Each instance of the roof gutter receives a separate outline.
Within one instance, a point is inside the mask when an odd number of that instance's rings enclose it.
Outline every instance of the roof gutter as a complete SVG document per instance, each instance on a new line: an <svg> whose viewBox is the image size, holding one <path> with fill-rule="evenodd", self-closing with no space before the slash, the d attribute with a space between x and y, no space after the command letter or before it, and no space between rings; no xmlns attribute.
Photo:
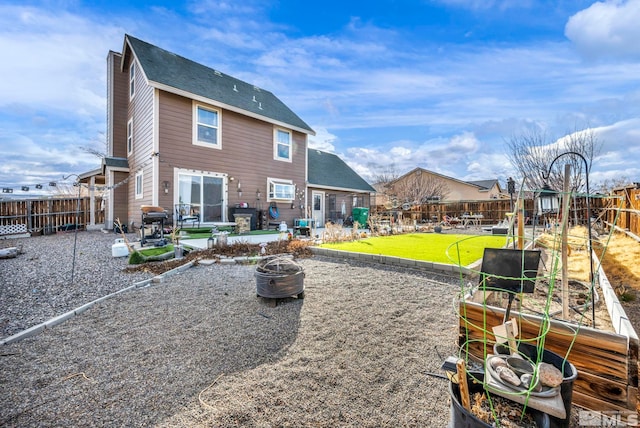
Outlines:
<svg viewBox="0 0 640 428"><path fill-rule="evenodd" d="M308 183L308 187L316 188L321 189L328 190L343 191L347 192L368 193L376 193L376 191L374 190L369 190L350 188L337 187L333 186L320 185L312 183Z"/></svg>

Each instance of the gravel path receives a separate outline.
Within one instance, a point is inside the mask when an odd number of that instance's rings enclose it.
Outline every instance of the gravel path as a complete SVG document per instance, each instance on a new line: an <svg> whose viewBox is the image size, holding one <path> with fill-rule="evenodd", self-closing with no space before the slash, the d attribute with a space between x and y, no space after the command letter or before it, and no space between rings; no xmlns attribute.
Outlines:
<svg viewBox="0 0 640 428"><path fill-rule="evenodd" d="M351 426L356 427L413 426L446 427L449 413L448 382L431 374L439 374L443 359L456 352L457 320L453 303L458 281L421 272L316 257L299 261L305 270L305 300L290 299L273 308L256 297L255 266L197 265L162 282L122 294L102 302L81 315L33 337L0 348L0 426L239 426L260 427L283 426ZM74 282L70 284L74 234L32 238L14 242L23 245L24 254L14 260L0 260L2 287L0 301L3 337L145 278L151 274L122 272L127 260L111 258L111 245L116 235L82 231L78 236Z"/></svg>

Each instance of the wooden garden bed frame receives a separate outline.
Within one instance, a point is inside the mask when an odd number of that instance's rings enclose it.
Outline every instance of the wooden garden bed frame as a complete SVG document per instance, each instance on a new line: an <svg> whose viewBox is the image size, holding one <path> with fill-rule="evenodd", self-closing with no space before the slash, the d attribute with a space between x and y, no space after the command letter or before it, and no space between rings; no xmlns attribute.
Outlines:
<svg viewBox="0 0 640 428"><path fill-rule="evenodd" d="M573 404L598 412L620 412L625 416L639 411L638 386L639 367L638 362L639 339L601 268L599 274L601 292L604 297L615 332L600 330L556 320L550 320L549 332L546 334L544 348L566 357L578 369L578 376L573 385ZM484 361L486 354L493 353L494 336L491 328L503 323L505 309L485 304L478 300L482 293L478 292L474 296L468 295L459 302L459 347L471 356ZM542 317L511 311L510 317L518 320L519 339L534 344L543 321Z"/></svg>

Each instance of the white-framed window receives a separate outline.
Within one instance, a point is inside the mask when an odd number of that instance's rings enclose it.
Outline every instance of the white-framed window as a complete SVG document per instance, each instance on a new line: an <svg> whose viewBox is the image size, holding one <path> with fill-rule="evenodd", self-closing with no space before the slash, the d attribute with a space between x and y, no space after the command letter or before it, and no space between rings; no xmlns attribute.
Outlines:
<svg viewBox="0 0 640 428"><path fill-rule="evenodd" d="M293 201L295 198L295 186L291 180L286 180L274 178L268 178L268 200L276 200Z"/></svg>
<svg viewBox="0 0 640 428"><path fill-rule="evenodd" d="M210 107L206 107L200 104L194 103L193 116L193 144L214 148L221 149L220 132L220 118L221 114L220 110Z"/></svg>
<svg viewBox="0 0 640 428"><path fill-rule="evenodd" d="M132 153L133 145L133 119L130 119L127 123L127 153L130 154Z"/></svg>
<svg viewBox="0 0 640 428"><path fill-rule="evenodd" d="M135 65L135 61L132 61L129 71L129 90L130 100L134 98L135 92L135 72L136 70Z"/></svg>
<svg viewBox="0 0 640 428"><path fill-rule="evenodd" d="M135 199L141 199L143 196L143 171L140 171L136 173L135 178Z"/></svg>
<svg viewBox="0 0 640 428"><path fill-rule="evenodd" d="M275 128L274 133L274 160L291 161L292 159L292 135L290 131L280 128Z"/></svg>

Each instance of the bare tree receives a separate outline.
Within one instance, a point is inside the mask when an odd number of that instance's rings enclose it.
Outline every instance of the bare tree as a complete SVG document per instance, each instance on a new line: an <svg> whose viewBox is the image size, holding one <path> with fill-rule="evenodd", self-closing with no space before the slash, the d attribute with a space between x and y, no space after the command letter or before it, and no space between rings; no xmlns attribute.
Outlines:
<svg viewBox="0 0 640 428"><path fill-rule="evenodd" d="M373 182L376 186L380 185L385 186L400 177L400 174L395 164L392 164L383 166L372 164L368 166L375 171L372 177Z"/></svg>
<svg viewBox="0 0 640 428"><path fill-rule="evenodd" d="M594 191L599 192L603 194L610 194L614 189L629 185L633 182L627 176L623 176L618 178L612 179L607 179L593 186Z"/></svg>
<svg viewBox="0 0 640 428"><path fill-rule="evenodd" d="M106 157L107 153L107 144L105 134L104 132L100 132L99 137L91 141L90 145L84 146L80 146L79 149L87 153L95 156L101 159Z"/></svg>
<svg viewBox="0 0 640 428"><path fill-rule="evenodd" d="M88 196L88 190L84 185L78 184L74 182L65 181L63 182L58 182L55 188L54 197L59 198L63 198Z"/></svg>
<svg viewBox="0 0 640 428"><path fill-rule="evenodd" d="M564 165L570 162L572 174L570 182L572 191L582 190L586 182L585 161L587 170L586 174L590 171L593 160L600 152L602 145L592 128L582 130L572 132L562 138L552 141L546 132L538 130L532 130L521 135L515 135L506 141L507 151L507 156L512 164L524 179L524 186L531 190L540 189L546 184L552 188L558 190L563 188ZM570 153L577 153L584 157L584 162L581 157Z"/></svg>
<svg viewBox="0 0 640 428"><path fill-rule="evenodd" d="M428 202L430 200L441 200L446 199L450 191L449 187L444 179L425 170L418 168L388 185L389 195L400 203L408 203L416 205Z"/></svg>

